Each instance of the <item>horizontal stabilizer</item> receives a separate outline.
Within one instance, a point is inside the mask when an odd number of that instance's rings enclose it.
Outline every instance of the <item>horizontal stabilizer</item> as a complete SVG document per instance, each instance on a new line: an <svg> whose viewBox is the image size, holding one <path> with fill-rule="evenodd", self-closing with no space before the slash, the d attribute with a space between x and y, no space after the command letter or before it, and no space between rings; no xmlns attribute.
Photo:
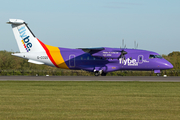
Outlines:
<svg viewBox="0 0 180 120"><path fill-rule="evenodd" d="M45 63L33 60L28 60L28 62L36 64L43 64Z"/></svg>
<svg viewBox="0 0 180 120"><path fill-rule="evenodd" d="M25 22L23 20L17 19L8 19L10 20L6 23L9 24L14 24L18 25L19 24L23 24Z"/></svg>

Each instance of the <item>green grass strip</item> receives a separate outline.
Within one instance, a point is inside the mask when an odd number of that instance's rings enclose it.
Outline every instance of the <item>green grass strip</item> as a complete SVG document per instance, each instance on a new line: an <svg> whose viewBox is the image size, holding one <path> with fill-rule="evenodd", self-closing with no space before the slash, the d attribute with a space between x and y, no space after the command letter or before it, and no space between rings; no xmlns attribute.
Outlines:
<svg viewBox="0 0 180 120"><path fill-rule="evenodd" d="M86 82L44 81L0 81L0 120L10 119L17 120L26 120L24 119L32 120L48 120L73 119L77 120L82 119L96 119L100 120L121 119L165 119L169 120L176 119L180 119L180 83L146 82L100 82L92 81Z"/></svg>

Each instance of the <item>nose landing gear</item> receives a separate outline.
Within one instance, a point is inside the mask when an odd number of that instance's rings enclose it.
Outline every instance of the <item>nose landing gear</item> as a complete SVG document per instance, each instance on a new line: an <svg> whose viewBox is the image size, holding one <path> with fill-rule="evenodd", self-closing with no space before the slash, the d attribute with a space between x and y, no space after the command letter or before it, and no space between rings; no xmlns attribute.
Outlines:
<svg viewBox="0 0 180 120"><path fill-rule="evenodd" d="M155 74L159 77L160 75L161 77L161 73L160 73Z"/></svg>
<svg viewBox="0 0 180 120"><path fill-rule="evenodd" d="M154 73L158 76L162 75L161 74L161 71L159 70L154 70Z"/></svg>

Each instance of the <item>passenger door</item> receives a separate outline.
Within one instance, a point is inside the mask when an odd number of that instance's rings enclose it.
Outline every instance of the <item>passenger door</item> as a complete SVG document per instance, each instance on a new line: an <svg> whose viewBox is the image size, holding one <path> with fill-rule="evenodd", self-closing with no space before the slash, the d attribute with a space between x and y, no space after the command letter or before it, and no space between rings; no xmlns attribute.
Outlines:
<svg viewBox="0 0 180 120"><path fill-rule="evenodd" d="M71 67L75 67L75 55L73 54L72 53L69 57L69 66Z"/></svg>

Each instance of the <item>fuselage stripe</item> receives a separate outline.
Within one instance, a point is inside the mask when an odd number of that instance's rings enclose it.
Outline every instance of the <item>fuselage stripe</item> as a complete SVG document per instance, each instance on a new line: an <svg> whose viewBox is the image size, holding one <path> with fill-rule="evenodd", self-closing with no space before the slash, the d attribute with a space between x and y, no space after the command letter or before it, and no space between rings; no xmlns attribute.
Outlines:
<svg viewBox="0 0 180 120"><path fill-rule="evenodd" d="M37 39L42 46L46 52L46 53L51 61L55 66L59 68L57 64L55 62L50 53L50 52L44 43L42 42L37 38Z"/></svg>
<svg viewBox="0 0 180 120"><path fill-rule="evenodd" d="M46 45L45 43L45 45L49 51L52 57L56 64L56 66L57 64L59 68L69 69L64 60L60 51L60 48L54 46Z"/></svg>

